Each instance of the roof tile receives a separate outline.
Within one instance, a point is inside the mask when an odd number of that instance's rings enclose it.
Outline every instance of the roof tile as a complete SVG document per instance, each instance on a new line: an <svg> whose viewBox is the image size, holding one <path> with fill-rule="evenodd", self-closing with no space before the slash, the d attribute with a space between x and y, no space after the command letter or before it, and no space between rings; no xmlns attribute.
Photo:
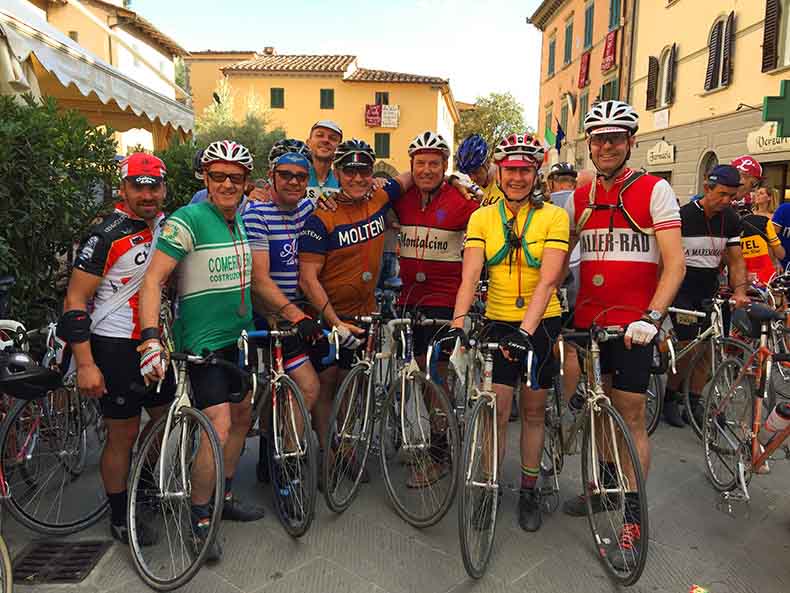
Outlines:
<svg viewBox="0 0 790 593"><path fill-rule="evenodd" d="M254 59L237 63L222 69L226 71L297 72L332 72L341 73L345 72L349 65L356 60L356 56L350 55L274 55L270 56L261 56Z"/></svg>
<svg viewBox="0 0 790 593"><path fill-rule="evenodd" d="M346 81L353 82L380 82L403 83L418 83L441 84L448 84L448 80L438 77L428 76L362 68L358 68Z"/></svg>

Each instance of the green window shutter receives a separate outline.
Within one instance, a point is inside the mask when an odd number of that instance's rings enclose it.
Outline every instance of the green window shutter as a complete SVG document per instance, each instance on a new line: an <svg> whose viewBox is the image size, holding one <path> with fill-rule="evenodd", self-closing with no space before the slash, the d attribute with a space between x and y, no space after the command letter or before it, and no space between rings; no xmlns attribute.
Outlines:
<svg viewBox="0 0 790 593"><path fill-rule="evenodd" d="M594 15L594 3L590 3L585 9L585 21L584 44L585 49L592 47L593 39Z"/></svg>
<svg viewBox="0 0 790 593"><path fill-rule="evenodd" d="M274 87L270 89L270 108L284 108L284 88L274 88Z"/></svg>
<svg viewBox="0 0 790 593"><path fill-rule="evenodd" d="M389 105L389 92L375 92L375 105Z"/></svg>
<svg viewBox="0 0 790 593"><path fill-rule="evenodd" d="M568 126L568 120L569 112L567 102L563 102L561 111L561 115L560 124L564 132L567 134Z"/></svg>
<svg viewBox="0 0 790 593"><path fill-rule="evenodd" d="M320 89L320 109L334 109L334 89Z"/></svg>
<svg viewBox="0 0 790 593"><path fill-rule="evenodd" d="M578 131L580 134L584 133L584 118L587 113L589 109L589 92L584 92L580 97L579 103L578 114L579 114Z"/></svg>
<svg viewBox="0 0 790 593"><path fill-rule="evenodd" d="M571 20L566 24L565 33L564 58L564 64L569 64L572 60L573 34L573 21Z"/></svg>
<svg viewBox="0 0 790 593"><path fill-rule="evenodd" d="M549 43L548 63L547 72L547 76L552 76L555 71L555 64L556 44L556 40L552 39Z"/></svg>
<svg viewBox="0 0 790 593"><path fill-rule="evenodd" d="M621 0L610 0L610 13L609 30L617 29L620 25L621 5Z"/></svg>
<svg viewBox="0 0 790 593"><path fill-rule="evenodd" d="M374 133L374 149L377 158L390 158L390 133Z"/></svg>

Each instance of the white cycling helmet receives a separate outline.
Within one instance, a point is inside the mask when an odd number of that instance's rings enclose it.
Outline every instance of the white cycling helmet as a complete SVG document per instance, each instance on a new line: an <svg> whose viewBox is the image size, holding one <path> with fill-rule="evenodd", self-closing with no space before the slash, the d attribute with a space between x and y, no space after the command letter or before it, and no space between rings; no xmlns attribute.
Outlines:
<svg viewBox="0 0 790 593"><path fill-rule="evenodd" d="M532 166L536 168L540 167L543 161L545 154L545 149L542 143L538 139L527 133L523 134L511 134L501 140L494 150L493 157L496 164L502 166Z"/></svg>
<svg viewBox="0 0 790 593"><path fill-rule="evenodd" d="M414 138L409 145L408 150L409 157L413 156L419 152L424 151L437 151L442 153L445 158L449 158L451 151L449 146L443 137L439 134L432 131L425 131Z"/></svg>
<svg viewBox="0 0 790 593"><path fill-rule="evenodd" d="M639 116L630 104L616 100L597 102L584 117L584 127L585 133L590 135L617 132L627 132L631 136L635 135L638 129L638 122Z"/></svg>
<svg viewBox="0 0 790 593"><path fill-rule="evenodd" d="M201 163L204 168L208 165L215 162L225 162L238 164L244 167L249 171L253 171L253 160L252 156L247 148L240 144L230 140L222 140L213 142L205 149L201 158Z"/></svg>

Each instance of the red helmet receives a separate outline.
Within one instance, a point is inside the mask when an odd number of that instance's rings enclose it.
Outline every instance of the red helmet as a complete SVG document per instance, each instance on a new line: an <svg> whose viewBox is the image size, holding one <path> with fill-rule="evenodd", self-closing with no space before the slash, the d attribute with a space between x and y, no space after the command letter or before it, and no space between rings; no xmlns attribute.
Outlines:
<svg viewBox="0 0 790 593"><path fill-rule="evenodd" d="M763 172L762 167L758 161L753 157L749 155L744 155L738 157L731 162L731 166L737 169L742 173L759 179L763 177Z"/></svg>

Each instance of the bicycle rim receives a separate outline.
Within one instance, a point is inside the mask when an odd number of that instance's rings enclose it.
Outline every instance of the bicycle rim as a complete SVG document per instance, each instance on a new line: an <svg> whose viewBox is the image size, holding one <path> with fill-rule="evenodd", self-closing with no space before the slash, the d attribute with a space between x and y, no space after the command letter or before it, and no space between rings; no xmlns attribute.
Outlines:
<svg viewBox="0 0 790 593"><path fill-rule="evenodd" d="M385 447L380 447L379 455L387 493L395 509L404 520L418 528L432 526L444 517L453 501L457 487L459 439L457 425L450 402L444 389L429 380L423 373L415 372L402 384L400 376L390 389L379 425L381 443L392 442L396 433L401 444L398 454L389 455Z"/></svg>
<svg viewBox="0 0 790 593"><path fill-rule="evenodd" d="M495 462L493 458L493 432L496 428L494 410L485 397L480 397L470 412L464 446L463 464L461 468L461 490L458 508L459 516L459 531L463 563L468 574L475 579L480 578L484 574L493 549L499 498L496 490L474 484L487 481Z"/></svg>
<svg viewBox="0 0 790 593"><path fill-rule="evenodd" d="M0 591L3 593L13 593L13 573L11 557L5 540L0 534Z"/></svg>
<svg viewBox="0 0 790 593"><path fill-rule="evenodd" d="M140 576L147 585L158 590L166 591L181 587L192 579L199 569L207 553L209 544L217 537L224 499L224 475L222 450L214 427L203 413L193 408L183 407L175 414L165 442L166 416L159 419L146 436L133 461L129 483L129 505L127 511L127 521L133 560ZM205 478L213 481L208 505L211 509L209 536L201 543L195 535L191 513L192 473L199 450L204 457L204 463L210 467ZM140 540L142 522L159 535L155 544L145 546ZM160 464L160 453L164 455L164 464ZM164 486L160 491L160 475Z"/></svg>
<svg viewBox="0 0 790 593"><path fill-rule="evenodd" d="M286 531L294 537L300 537L306 533L312 522L315 512L318 472L318 445L301 392L296 384L290 377L284 375L278 378L277 391L277 440L280 444L280 455L276 450L273 427L269 432L269 450L268 455L272 488L276 512L281 523Z"/></svg>
<svg viewBox="0 0 790 593"><path fill-rule="evenodd" d="M323 471L324 496L329 508L337 514L345 511L358 493L361 479L370 448L373 425L374 403L371 396L369 369L364 365L356 365L348 374L342 383L334 400L329 423L328 442L324 452Z"/></svg>
<svg viewBox="0 0 790 593"><path fill-rule="evenodd" d="M91 419L84 416L81 397L74 391L59 389L46 397L33 401L18 401L7 416L0 434L2 449L0 456L9 489L8 509L20 523L37 532L50 535L67 535L88 527L98 521L107 511L108 505L100 473L100 458L103 448L97 426L101 415Z"/></svg>
<svg viewBox="0 0 790 593"><path fill-rule="evenodd" d="M732 490L738 481L738 465L745 455L747 460L750 455L750 436L752 427L754 395L753 377L745 374L739 378L739 374L743 367L743 362L737 359L726 359L718 368L708 389L705 404L703 436L703 444L708 478L716 489L720 492ZM747 462L746 467L750 468L751 464Z"/></svg>
<svg viewBox="0 0 790 593"><path fill-rule="evenodd" d="M631 434L619 413L607 403L597 403L595 428L588 418L585 427L582 454L582 480L585 488L588 520L598 556L612 577L623 585L631 585L638 581L644 568L648 552L649 532L648 509L644 479L641 466ZM639 543L637 547L629 546L625 537L623 545L619 545L622 535L632 532L634 523L639 527ZM600 502L600 509L593 509L595 499Z"/></svg>
<svg viewBox="0 0 790 593"><path fill-rule="evenodd" d="M664 390L664 386L666 379L666 375L658 375L652 374L650 380L647 393L646 418L646 425L648 436L652 435L659 423L663 406Z"/></svg>

